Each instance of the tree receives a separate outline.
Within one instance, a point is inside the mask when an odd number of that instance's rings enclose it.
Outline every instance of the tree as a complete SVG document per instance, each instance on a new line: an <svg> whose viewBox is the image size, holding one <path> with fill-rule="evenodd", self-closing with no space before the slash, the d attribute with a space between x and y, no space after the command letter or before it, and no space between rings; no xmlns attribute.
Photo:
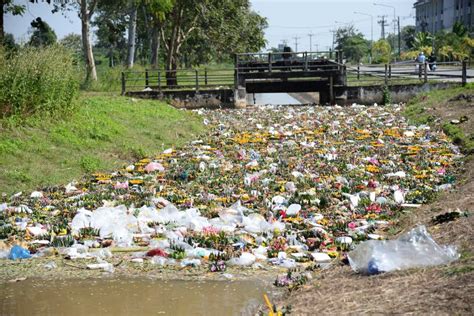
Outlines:
<svg viewBox="0 0 474 316"><path fill-rule="evenodd" d="M14 52L18 50L19 46L15 41L13 34L9 33L5 33L3 40L3 45L6 51L10 52Z"/></svg>
<svg viewBox="0 0 474 316"><path fill-rule="evenodd" d="M409 25L402 28L401 33L401 37L403 41L403 45L402 50L409 50L413 49L416 30L414 26Z"/></svg>
<svg viewBox="0 0 474 316"><path fill-rule="evenodd" d="M348 59L358 63L369 51L369 42L364 38L363 34L357 31L353 25L350 25L346 27L342 27L337 30L335 35L336 41L336 49L342 51L344 56Z"/></svg>
<svg viewBox="0 0 474 316"><path fill-rule="evenodd" d="M136 38L137 13L138 5L136 0L129 0L129 8L130 12L129 16L128 37L128 46L127 63L127 67L132 69L134 62Z"/></svg>
<svg viewBox="0 0 474 316"><path fill-rule="evenodd" d="M175 0L174 6L166 16L162 28L162 37L166 54L165 67L167 71L167 85L176 85L176 71L182 57L182 49L184 44L194 36L201 41L201 46L209 55L217 56L220 52L231 53L240 51L244 48L261 49L265 44L263 30L266 26L266 20L250 10L249 0ZM199 55L204 55L202 50Z"/></svg>
<svg viewBox="0 0 474 316"><path fill-rule="evenodd" d="M53 29L44 21L39 17L31 22L31 25L34 30L30 39L29 44L36 47L45 46L49 46L55 44L57 40L57 37Z"/></svg>
<svg viewBox="0 0 474 316"><path fill-rule="evenodd" d="M126 0L118 0L116 1L100 1L98 4L96 17L92 23L93 26L97 28L96 34L97 38L96 47L106 49L109 60L109 66L111 67L115 66L117 54L119 60L125 60L127 44L125 38L125 32L128 24L127 17L124 13L124 9L127 3Z"/></svg>
<svg viewBox="0 0 474 316"><path fill-rule="evenodd" d="M1 11L0 20L0 46L3 45L5 33L4 32L4 15L10 13L14 15L23 15L26 9L25 5L17 5L13 3L13 0L0 0L0 7Z"/></svg>
<svg viewBox="0 0 474 316"><path fill-rule="evenodd" d="M70 33L60 40L60 44L69 49L74 55L76 59L77 60L83 60L82 55L82 40L80 35L72 33Z"/></svg>
<svg viewBox="0 0 474 316"><path fill-rule="evenodd" d="M391 47L388 41L383 39L380 40L376 42L375 42L372 48L372 52L373 62L376 63L389 63L391 58Z"/></svg>
<svg viewBox="0 0 474 316"><path fill-rule="evenodd" d="M432 45L433 38L431 34L426 32L418 32L420 33L416 33L413 43L413 48L420 51L425 47L429 46L433 46Z"/></svg>
<svg viewBox="0 0 474 316"><path fill-rule="evenodd" d="M456 34L459 37L464 37L468 35L468 30L461 21L457 21L453 24L452 29L452 33Z"/></svg>
<svg viewBox="0 0 474 316"><path fill-rule="evenodd" d="M79 17L81 20L81 28L83 47L84 54L86 62L86 70L87 68L86 77L86 81L91 80L97 81L97 74L96 69L90 36L90 22L97 4L98 0L77 0L79 7Z"/></svg>
<svg viewBox="0 0 474 316"><path fill-rule="evenodd" d="M52 1L54 5L53 13L62 10L74 9L78 11L78 15L81 21L81 32L83 51L86 63L86 81L92 80L97 81L97 75L90 35L90 28L92 17L97 6L99 0L78 0L74 1L70 0L43 0L50 4ZM39 0L28 0L31 2L36 2Z"/></svg>

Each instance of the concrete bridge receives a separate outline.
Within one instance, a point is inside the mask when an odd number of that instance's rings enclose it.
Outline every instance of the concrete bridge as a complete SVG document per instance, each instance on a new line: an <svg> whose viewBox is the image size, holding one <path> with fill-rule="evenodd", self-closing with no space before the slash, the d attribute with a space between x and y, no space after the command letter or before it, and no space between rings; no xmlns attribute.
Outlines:
<svg viewBox="0 0 474 316"><path fill-rule="evenodd" d="M233 69L184 69L167 71L161 70L129 71L121 73L121 88L122 94L141 98L168 99L176 100L179 106L190 107L232 105L239 108L247 106L247 94L262 93L294 93L315 92L319 93L319 104L341 104L381 102L383 86L387 86L397 100L403 101L413 95L433 87L437 89L447 83L452 85L465 84L474 79L471 66L467 61L439 63L437 71L429 71L428 64L420 65L410 62L363 66L359 65L345 66L341 52L336 51L327 51L323 52L298 52L252 53L236 54ZM171 74L174 79L173 84L165 79Z"/></svg>
<svg viewBox="0 0 474 316"><path fill-rule="evenodd" d="M344 94L347 83L346 66L342 64L342 55L339 51L333 52L305 52L297 53L289 52L267 53L256 53L236 54L235 59L235 75L234 98L236 108L246 106L246 93L270 93L283 92L287 93L308 92L318 92L320 96L320 103L335 103L336 99Z"/></svg>

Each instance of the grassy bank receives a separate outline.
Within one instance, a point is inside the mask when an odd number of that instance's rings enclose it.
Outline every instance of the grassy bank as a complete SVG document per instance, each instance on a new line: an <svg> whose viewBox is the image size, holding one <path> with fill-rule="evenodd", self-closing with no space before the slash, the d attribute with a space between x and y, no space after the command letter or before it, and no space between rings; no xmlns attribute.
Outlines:
<svg viewBox="0 0 474 316"><path fill-rule="evenodd" d="M427 93L421 94L409 102L403 114L414 124L427 124L435 128L441 128L452 140L456 144L460 146L465 154L474 154L474 135L472 132L474 129L474 118L469 116L474 98L474 84L470 83L465 87L460 87L442 90L437 90Z"/></svg>
<svg viewBox="0 0 474 316"><path fill-rule="evenodd" d="M78 101L77 110L69 117L62 120L31 117L19 126L7 127L10 122L4 120L0 136L0 192L11 193L56 184L63 184L74 179L79 179L83 174L101 170L111 170L133 160L151 155L171 146L178 146L204 130L200 117L189 112L177 110L166 104L158 101L138 100L121 97L95 96L81 96Z"/></svg>

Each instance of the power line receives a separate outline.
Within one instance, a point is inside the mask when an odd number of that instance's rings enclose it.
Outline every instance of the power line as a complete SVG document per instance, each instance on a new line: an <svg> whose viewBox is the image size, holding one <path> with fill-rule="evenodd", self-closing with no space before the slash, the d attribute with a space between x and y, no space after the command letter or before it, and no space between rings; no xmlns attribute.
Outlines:
<svg viewBox="0 0 474 316"><path fill-rule="evenodd" d="M334 23L329 25L309 26L294 26L274 25L269 25L268 28L277 28L296 29L312 29L325 28L329 28L334 27ZM349 23L344 23L342 24L346 24L362 22L370 20L370 18L366 18L354 21L353 21Z"/></svg>

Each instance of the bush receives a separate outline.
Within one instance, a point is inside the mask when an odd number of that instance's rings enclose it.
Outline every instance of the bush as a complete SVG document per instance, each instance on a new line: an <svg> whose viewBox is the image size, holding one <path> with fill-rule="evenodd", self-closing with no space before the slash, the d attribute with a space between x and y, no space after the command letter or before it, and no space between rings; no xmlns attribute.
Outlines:
<svg viewBox="0 0 474 316"><path fill-rule="evenodd" d="M28 47L20 49L17 53L9 56L4 51L0 49L0 119L12 116L25 117L36 114L53 116L71 111L74 106L74 99L78 92L78 72L73 63L73 57L69 50L61 46L57 45L49 47L39 48Z"/></svg>
<svg viewBox="0 0 474 316"><path fill-rule="evenodd" d="M390 105L392 102L391 93L388 87L389 86L384 86L383 91L383 105Z"/></svg>

